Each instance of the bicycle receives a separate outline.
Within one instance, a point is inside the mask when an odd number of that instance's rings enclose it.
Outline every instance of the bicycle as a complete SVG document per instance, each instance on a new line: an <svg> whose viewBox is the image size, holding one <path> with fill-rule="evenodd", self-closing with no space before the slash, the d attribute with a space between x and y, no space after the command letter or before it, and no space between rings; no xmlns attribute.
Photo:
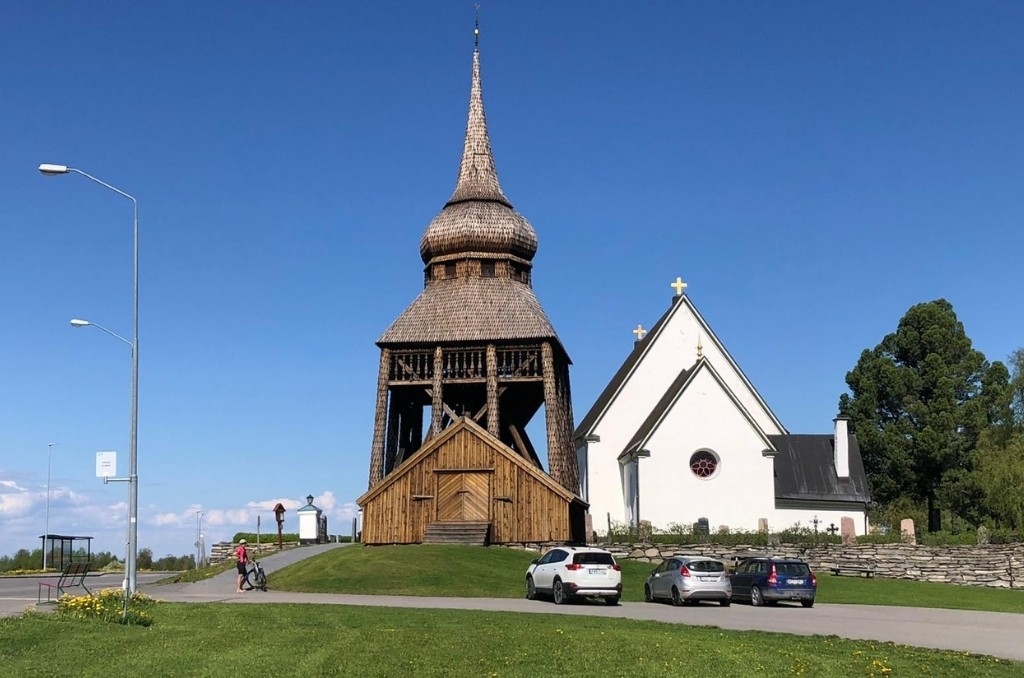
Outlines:
<svg viewBox="0 0 1024 678"><path fill-rule="evenodd" d="M247 570L243 584L243 590L250 590L257 589L265 592L268 590L267 585L267 579L264 570L257 560L250 561L251 567Z"/></svg>

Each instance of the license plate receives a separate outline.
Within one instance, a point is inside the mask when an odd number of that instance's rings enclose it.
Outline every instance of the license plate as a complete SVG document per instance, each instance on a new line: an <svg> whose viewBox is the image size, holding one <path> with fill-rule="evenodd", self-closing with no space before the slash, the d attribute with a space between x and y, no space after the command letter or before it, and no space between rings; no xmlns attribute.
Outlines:
<svg viewBox="0 0 1024 678"><path fill-rule="evenodd" d="M806 582L805 581L804 579L791 579L787 582L792 585L802 585Z"/></svg>
<svg viewBox="0 0 1024 678"><path fill-rule="evenodd" d="M699 577L699 580L705 582L709 582L716 581L716 577L705 577L701 576L703 577Z"/></svg>
<svg viewBox="0 0 1024 678"><path fill-rule="evenodd" d="M600 568L589 568L588 573L592 575L602 575L606 574L607 570Z"/></svg>

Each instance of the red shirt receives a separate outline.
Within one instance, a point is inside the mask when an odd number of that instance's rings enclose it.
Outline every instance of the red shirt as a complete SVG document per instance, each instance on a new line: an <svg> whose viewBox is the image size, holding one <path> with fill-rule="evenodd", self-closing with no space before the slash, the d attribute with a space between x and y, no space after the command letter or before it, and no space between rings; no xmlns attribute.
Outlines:
<svg viewBox="0 0 1024 678"><path fill-rule="evenodd" d="M247 563L248 560L246 546L241 544L236 548L235 555L239 563Z"/></svg>

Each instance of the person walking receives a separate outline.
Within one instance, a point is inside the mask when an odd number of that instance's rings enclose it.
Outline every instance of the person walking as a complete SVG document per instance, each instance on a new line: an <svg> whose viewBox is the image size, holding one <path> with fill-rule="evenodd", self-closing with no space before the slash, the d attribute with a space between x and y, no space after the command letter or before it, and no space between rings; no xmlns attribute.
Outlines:
<svg viewBox="0 0 1024 678"><path fill-rule="evenodd" d="M234 553L237 561L237 578L236 593L244 593L242 586L245 579L249 559L246 546L247 542L244 538L240 539Z"/></svg>

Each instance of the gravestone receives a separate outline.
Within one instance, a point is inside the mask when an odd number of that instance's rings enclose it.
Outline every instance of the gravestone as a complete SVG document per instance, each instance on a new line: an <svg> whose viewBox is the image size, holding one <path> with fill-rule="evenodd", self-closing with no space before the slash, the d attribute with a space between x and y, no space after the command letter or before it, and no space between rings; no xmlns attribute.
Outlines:
<svg viewBox="0 0 1024 678"><path fill-rule="evenodd" d="M856 540L854 521L852 517L845 516L841 518L841 525L840 532L843 545L855 544Z"/></svg>
<svg viewBox="0 0 1024 678"><path fill-rule="evenodd" d="M766 518L758 518L758 533L768 533L768 522Z"/></svg>
<svg viewBox="0 0 1024 678"><path fill-rule="evenodd" d="M650 542L652 530L651 522L647 520L640 520L638 528L638 532L639 540L644 543Z"/></svg>
<svg viewBox="0 0 1024 678"><path fill-rule="evenodd" d="M914 521L910 518L901 520L901 534L902 540L906 543L913 544L917 544Z"/></svg>
<svg viewBox="0 0 1024 678"><path fill-rule="evenodd" d="M977 544L982 545L989 544L990 540L989 531L984 525L978 527L977 534Z"/></svg>
<svg viewBox="0 0 1024 678"><path fill-rule="evenodd" d="M709 535L709 520L704 517L698 519L697 523L694 526L694 533L700 535L706 536Z"/></svg>

